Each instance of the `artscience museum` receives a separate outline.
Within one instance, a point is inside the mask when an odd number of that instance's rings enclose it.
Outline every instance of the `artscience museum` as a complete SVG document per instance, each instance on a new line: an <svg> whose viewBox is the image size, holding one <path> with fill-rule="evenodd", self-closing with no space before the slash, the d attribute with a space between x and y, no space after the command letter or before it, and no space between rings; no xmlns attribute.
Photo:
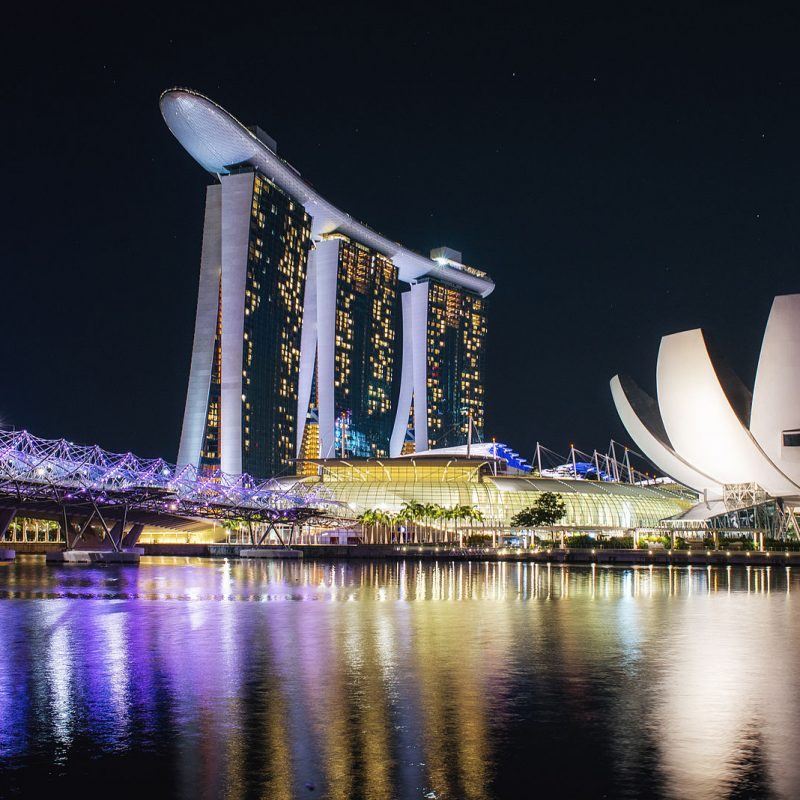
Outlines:
<svg viewBox="0 0 800 800"><path fill-rule="evenodd" d="M611 392L622 423L645 456L661 471L700 494L702 500L686 517L732 527L745 527L748 519L754 527L763 527L757 520L759 510L769 513L768 527L778 534L797 528L796 511L800 505L800 294L775 297L766 327L753 390L749 390L714 352L701 328L663 336L656 365L657 398L650 397L629 376L615 375L611 380Z"/></svg>

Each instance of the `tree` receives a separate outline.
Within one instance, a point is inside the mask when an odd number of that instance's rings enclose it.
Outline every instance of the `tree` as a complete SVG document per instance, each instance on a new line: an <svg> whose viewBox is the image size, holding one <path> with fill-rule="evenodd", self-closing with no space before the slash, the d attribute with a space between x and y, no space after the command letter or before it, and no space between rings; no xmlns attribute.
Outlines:
<svg viewBox="0 0 800 800"><path fill-rule="evenodd" d="M532 528L543 527L552 527L562 520L566 513L566 506L561 495L553 492L542 492L532 506L524 508L512 517L511 523L512 527Z"/></svg>
<svg viewBox="0 0 800 800"><path fill-rule="evenodd" d="M357 520L360 524L362 529L362 541L367 541L366 532L366 528L370 527L372 530L371 540L370 544L374 542L375 526L377 522L377 512L372 509L368 509L358 516Z"/></svg>
<svg viewBox="0 0 800 800"><path fill-rule="evenodd" d="M375 522L379 529L385 528L387 521L387 516L386 512L380 509L375 509L374 514Z"/></svg>
<svg viewBox="0 0 800 800"><path fill-rule="evenodd" d="M445 510L445 519L453 520L455 524L455 536L458 540L459 546L463 546L464 542L463 530L458 529L458 521L483 521L484 517L481 511L473 506L465 505L457 505L450 509Z"/></svg>
<svg viewBox="0 0 800 800"><path fill-rule="evenodd" d="M432 518L434 522L438 523L435 535L435 541L446 541L447 537L447 522L451 517L450 510L437 504L433 506Z"/></svg>
<svg viewBox="0 0 800 800"><path fill-rule="evenodd" d="M425 523L426 535L429 540L433 539L433 534L432 530L433 526L432 523L436 515L438 506L435 504L424 504L422 515Z"/></svg>
<svg viewBox="0 0 800 800"><path fill-rule="evenodd" d="M465 515L466 519L472 522L479 522L481 523L485 521L484 513L479 509L473 506L465 506Z"/></svg>
<svg viewBox="0 0 800 800"><path fill-rule="evenodd" d="M453 518L453 508L440 507L438 513L438 518L443 524L443 529L442 542L447 543L449 539L449 523Z"/></svg>
<svg viewBox="0 0 800 800"><path fill-rule="evenodd" d="M448 508L446 512L448 521L452 521L454 525L454 534L453 538L454 540L458 538L458 530L459 510L460 506L457 505L450 508ZM449 532L448 530L448 541L449 539Z"/></svg>
<svg viewBox="0 0 800 800"><path fill-rule="evenodd" d="M399 519L398 515L387 512L386 516L387 526L386 544L390 543L394 535Z"/></svg>
<svg viewBox="0 0 800 800"><path fill-rule="evenodd" d="M417 501L405 501L401 507L399 517L400 519L411 523L415 534L416 534L416 522L422 518L425 506Z"/></svg>

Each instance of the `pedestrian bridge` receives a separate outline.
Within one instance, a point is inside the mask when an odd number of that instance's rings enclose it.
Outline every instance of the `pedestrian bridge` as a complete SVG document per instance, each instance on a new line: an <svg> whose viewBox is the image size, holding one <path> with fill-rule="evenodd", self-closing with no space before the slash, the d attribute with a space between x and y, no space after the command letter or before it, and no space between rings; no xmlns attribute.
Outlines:
<svg viewBox="0 0 800 800"><path fill-rule="evenodd" d="M77 445L63 439L49 440L40 438L24 431L0 431L0 542L16 516L55 520L61 525L67 548L99 546L118 551L135 546L144 526L186 531L208 526L209 521L242 521L258 529L262 541L276 525L301 523L317 516L327 516L336 504L321 496L322 488L295 483L288 489L273 479L259 481L246 474L205 473L192 466L177 466L159 458L146 460L131 453L113 453L96 446Z"/></svg>

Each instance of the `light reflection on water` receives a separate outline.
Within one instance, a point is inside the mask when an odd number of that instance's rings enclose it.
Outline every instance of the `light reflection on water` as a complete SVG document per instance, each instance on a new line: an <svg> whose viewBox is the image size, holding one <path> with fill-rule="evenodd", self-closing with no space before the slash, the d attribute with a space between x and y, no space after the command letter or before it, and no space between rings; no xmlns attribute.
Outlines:
<svg viewBox="0 0 800 800"><path fill-rule="evenodd" d="M0 570L0 796L32 796L34 792L80 790L85 797L111 769L136 778L115 788L118 793L212 797L405 797L474 798L521 797L552 790L565 797L800 797L799 626L791 605L800 591L800 572L779 568L580 568L516 563L342 562L262 562L150 558L138 568L47 567L42 560L24 559Z"/></svg>

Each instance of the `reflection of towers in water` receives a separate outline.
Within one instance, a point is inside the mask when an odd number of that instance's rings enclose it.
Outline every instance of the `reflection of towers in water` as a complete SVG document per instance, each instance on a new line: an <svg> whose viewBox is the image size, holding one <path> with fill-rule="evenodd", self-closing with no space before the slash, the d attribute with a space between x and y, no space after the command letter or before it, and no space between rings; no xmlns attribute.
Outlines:
<svg viewBox="0 0 800 800"><path fill-rule="evenodd" d="M787 594L796 578L782 569L585 569L522 563L409 562L209 563L182 568L146 566L117 591L125 603L80 602L80 613L67 613L62 603L25 603L0 626L0 742L4 756L20 757L19 734L62 752L73 746L78 728L88 731L102 751L166 730L180 767L173 780L185 795L293 797L307 793L306 782L315 784L317 796L350 797L370 786L375 796L413 796L422 785L446 796L477 797L498 777L495 765L508 764L509 725L525 714L552 737L536 741L536 757L545 761L566 745L586 751L582 770L601 785L612 769L633 787L642 770L657 764L665 796L728 796L739 781L764 782L779 796L797 796L800 774L794 755L798 743L800 680L791 670L798 630ZM544 697L558 718L545 722L521 707ZM82 588L106 598L110 587ZM558 776L568 789L579 777ZM31 582L16 586L23 596Z"/></svg>

